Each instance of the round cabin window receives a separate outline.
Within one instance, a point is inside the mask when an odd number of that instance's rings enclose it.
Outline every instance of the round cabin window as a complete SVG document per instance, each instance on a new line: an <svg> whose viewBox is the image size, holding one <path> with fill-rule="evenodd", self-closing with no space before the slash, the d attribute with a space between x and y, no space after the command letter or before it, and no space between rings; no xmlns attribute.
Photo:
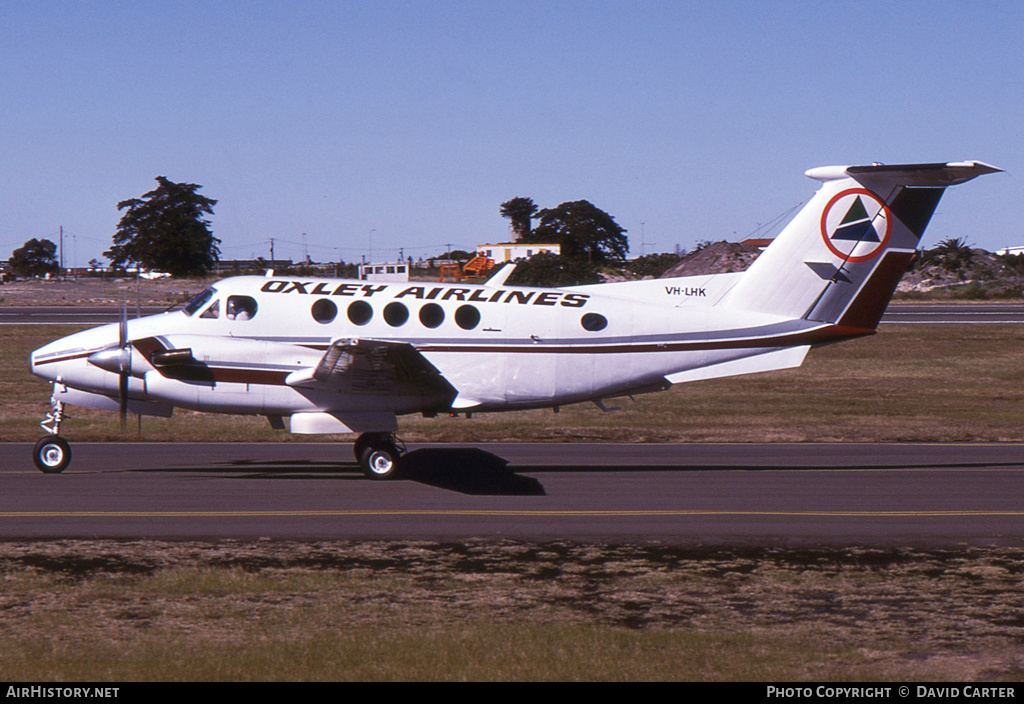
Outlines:
<svg viewBox="0 0 1024 704"><path fill-rule="evenodd" d="M474 329L479 323L481 319L481 315L479 311L476 307L469 305L463 305L458 308L455 313L455 320L458 326L463 329L468 330Z"/></svg>
<svg viewBox="0 0 1024 704"><path fill-rule="evenodd" d="M332 322L336 318L338 310L336 304L332 301L328 299L320 299L313 303L311 310L311 315L318 323L325 324Z"/></svg>
<svg viewBox="0 0 1024 704"><path fill-rule="evenodd" d="M591 332L596 332L605 329L608 323L607 319L602 315L595 313L588 313L581 317L581 324L584 329Z"/></svg>
<svg viewBox="0 0 1024 704"><path fill-rule="evenodd" d="M356 325L364 325L368 323L372 317L373 313L372 307L365 301L358 300L353 302L348 306L347 315L350 321Z"/></svg>
<svg viewBox="0 0 1024 704"><path fill-rule="evenodd" d="M445 315L443 309L438 304L432 303L428 303L421 308L419 312L419 319L424 326L430 328L437 328L443 323Z"/></svg>
<svg viewBox="0 0 1024 704"><path fill-rule="evenodd" d="M393 327L398 327L404 325L407 321L410 313L404 304L397 302L391 302L384 308L383 317L388 324Z"/></svg>

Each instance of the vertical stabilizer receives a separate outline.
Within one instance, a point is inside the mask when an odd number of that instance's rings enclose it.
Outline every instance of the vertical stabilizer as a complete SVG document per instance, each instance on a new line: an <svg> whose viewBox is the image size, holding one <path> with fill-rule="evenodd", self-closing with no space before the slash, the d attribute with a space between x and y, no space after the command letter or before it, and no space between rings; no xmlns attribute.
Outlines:
<svg viewBox="0 0 1024 704"><path fill-rule="evenodd" d="M820 190L751 266L721 304L741 309L836 324L870 331L876 327L898 283L914 257L917 247L946 187L965 182L980 175L1001 171L985 163L975 161L933 164L849 166L821 167L805 173L823 184Z"/></svg>

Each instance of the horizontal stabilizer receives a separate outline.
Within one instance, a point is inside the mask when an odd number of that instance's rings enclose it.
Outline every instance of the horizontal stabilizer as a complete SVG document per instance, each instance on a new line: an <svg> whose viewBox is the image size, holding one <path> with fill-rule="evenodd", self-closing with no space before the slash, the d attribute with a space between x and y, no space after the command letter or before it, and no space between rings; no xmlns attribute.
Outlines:
<svg viewBox="0 0 1024 704"><path fill-rule="evenodd" d="M800 346L774 350L765 353L708 366L667 375L666 380L673 384L753 373L793 368L800 366L811 346Z"/></svg>
<svg viewBox="0 0 1024 704"><path fill-rule="evenodd" d="M1003 170L980 161L894 165L876 164L860 166L832 166L813 168L804 173L809 177L823 182L851 177L865 185L871 182L880 183L895 183L901 186L912 187L943 188L963 183L982 175L1002 172Z"/></svg>

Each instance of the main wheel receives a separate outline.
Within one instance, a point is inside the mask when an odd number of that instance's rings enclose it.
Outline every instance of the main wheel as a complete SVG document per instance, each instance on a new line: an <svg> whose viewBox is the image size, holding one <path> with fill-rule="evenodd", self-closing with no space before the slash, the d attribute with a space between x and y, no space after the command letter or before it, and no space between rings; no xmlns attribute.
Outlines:
<svg viewBox="0 0 1024 704"><path fill-rule="evenodd" d="M363 450L360 459L360 465L365 475L372 479L379 480L390 479L398 473L401 455L394 443L388 442L368 444Z"/></svg>
<svg viewBox="0 0 1024 704"><path fill-rule="evenodd" d="M362 462L362 456L366 449L371 445L377 434L364 433L359 436L353 445L353 453L357 462Z"/></svg>
<svg viewBox="0 0 1024 704"><path fill-rule="evenodd" d="M71 459L71 450L69 444L61 437L54 435L50 435L39 440L36 444L33 451L33 459L36 467L44 473L51 474L61 473L69 466Z"/></svg>

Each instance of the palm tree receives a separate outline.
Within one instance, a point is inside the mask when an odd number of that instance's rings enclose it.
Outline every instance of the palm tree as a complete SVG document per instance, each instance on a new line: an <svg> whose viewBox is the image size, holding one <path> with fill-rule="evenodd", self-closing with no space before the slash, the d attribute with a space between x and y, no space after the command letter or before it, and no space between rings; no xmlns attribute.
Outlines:
<svg viewBox="0 0 1024 704"><path fill-rule="evenodd" d="M500 214L504 217L510 219L513 236L511 241L518 241L529 235L532 229L532 220L538 212L538 208L531 198L517 197L501 204Z"/></svg>
<svg viewBox="0 0 1024 704"><path fill-rule="evenodd" d="M971 247L966 242L963 238L948 238L938 243L934 251L938 260L944 268L951 271L959 270L966 265L970 264L973 254Z"/></svg>

